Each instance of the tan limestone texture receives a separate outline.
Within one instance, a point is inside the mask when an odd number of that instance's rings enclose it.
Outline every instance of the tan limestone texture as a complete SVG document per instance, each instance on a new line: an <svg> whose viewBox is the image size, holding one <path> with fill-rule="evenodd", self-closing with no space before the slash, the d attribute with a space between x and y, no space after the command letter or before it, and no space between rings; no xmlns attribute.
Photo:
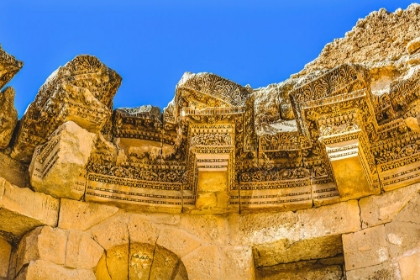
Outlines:
<svg viewBox="0 0 420 280"><path fill-rule="evenodd" d="M24 164L19 161L13 159L3 151L0 150L0 177L5 179L12 184L22 188L30 186L29 181L28 167L27 164Z"/></svg>
<svg viewBox="0 0 420 280"><path fill-rule="evenodd" d="M11 184L4 179L0 177L0 235L10 241L14 241L19 240L22 236L24 234L35 227L43 225L56 226L58 221L58 217L59 201L52 197L41 193L37 193L25 188L20 188Z"/></svg>
<svg viewBox="0 0 420 280"><path fill-rule="evenodd" d="M84 195L84 181L83 177L90 154L94 148L96 138L95 134L89 132L82 128L72 121L68 121L62 125L53 133L45 144L36 148L34 154L29 170L31 182L31 186L38 192L42 192L57 197L70 198L78 200Z"/></svg>
<svg viewBox="0 0 420 280"><path fill-rule="evenodd" d="M369 63L371 67L379 69L388 67L393 68L394 62L405 59L404 55L407 49L409 55L418 50L420 44L414 43L407 44L414 39L417 39L420 35L418 28L419 17L418 12L418 3L414 3L404 10L398 9L393 12L388 12L385 8L371 13L366 17L357 21L356 25L341 38L335 40L325 46L318 58L307 64L301 74L323 69L329 69L339 64L347 62L354 63Z"/></svg>
<svg viewBox="0 0 420 280"><path fill-rule="evenodd" d="M14 100L15 92L13 88L9 87L0 92L0 121L1 119L0 127L1 125L0 132L0 149L3 149L7 147L11 139L18 120L18 115L17 111L14 106Z"/></svg>
<svg viewBox="0 0 420 280"><path fill-rule="evenodd" d="M0 238L0 279L6 279L8 276L9 265L12 247L11 244L2 238Z"/></svg>
<svg viewBox="0 0 420 280"><path fill-rule="evenodd" d="M58 227L45 226L36 228L25 235L16 247L15 258L11 257L11 280L16 274L19 279L36 279L34 275L45 277L51 273L57 273L63 277L85 277L95 279L128 279L146 279L153 275L152 279L296 279L300 278L315 279L340 279L345 275L350 279L369 279L363 276L411 275L401 279L408 279L417 272L416 267L406 264L415 262L420 250L419 224L417 212L419 208L420 194L416 193L402 208L394 207L393 218L378 225L361 230L360 209L357 200L295 212L235 214L227 216L145 213L128 212L106 205L62 199ZM390 205L397 198L399 189L388 195ZM409 192L414 186L400 189Z"/></svg>
<svg viewBox="0 0 420 280"><path fill-rule="evenodd" d="M40 89L34 102L30 104L21 121L16 133L16 138L12 146L11 157L26 162L31 160L35 147L46 142L51 133L57 129L60 125L68 121L72 121L89 131L97 132L101 130L112 114L111 105L112 99L121 83L121 77L114 71L103 64L95 57L87 55L81 55L76 57L65 65L61 67L51 74Z"/></svg>
<svg viewBox="0 0 420 280"><path fill-rule="evenodd" d="M13 103L14 90L6 87L0 94L0 280L47 279L157 279L180 280L229 279L233 280L274 279L420 279L420 101L418 91L420 80L420 5L412 4L404 10L372 12L343 37L326 45L320 56L286 81L256 89L238 84L211 73L185 73L176 86L174 98L163 111L153 106L112 109L112 99L123 79L97 58L89 55L79 55L50 75L16 128L17 116ZM0 48L0 90L24 65Z"/></svg>
<svg viewBox="0 0 420 280"><path fill-rule="evenodd" d="M3 88L15 75L23 66L23 62L19 61L13 56L5 52L0 45L0 150L4 149L8 146L11 139L18 120L18 116L17 111L14 106L15 90L11 87Z"/></svg>

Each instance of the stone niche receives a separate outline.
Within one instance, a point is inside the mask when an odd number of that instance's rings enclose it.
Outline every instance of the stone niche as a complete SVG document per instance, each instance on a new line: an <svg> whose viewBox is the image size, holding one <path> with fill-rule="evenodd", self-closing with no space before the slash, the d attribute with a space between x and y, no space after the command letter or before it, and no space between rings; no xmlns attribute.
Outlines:
<svg viewBox="0 0 420 280"><path fill-rule="evenodd" d="M164 110L149 105L132 108L112 109L112 100L121 83L121 76L91 55L79 55L50 75L19 122L13 103L15 93L12 88L2 88L24 65L0 48L0 280L47 279L166 279L171 280L242 279L420 279L420 97L419 93L420 66L420 5L411 5L406 9L389 13L383 10L371 13L342 38L326 46L318 58L283 82L256 89L241 85L211 73L185 73L175 88L175 97Z"/></svg>

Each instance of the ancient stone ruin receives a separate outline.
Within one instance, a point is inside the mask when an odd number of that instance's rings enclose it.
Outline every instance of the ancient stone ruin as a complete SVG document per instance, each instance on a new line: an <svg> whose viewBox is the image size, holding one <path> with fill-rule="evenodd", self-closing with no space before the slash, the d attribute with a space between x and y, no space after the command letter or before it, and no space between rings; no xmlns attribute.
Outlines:
<svg viewBox="0 0 420 280"><path fill-rule="evenodd" d="M177 279L420 279L420 5L414 4L404 10L372 12L342 38L326 45L320 56L286 81L263 88L252 89L210 73L185 73L177 85L174 98L163 111L153 106L113 109L112 100L123 80L120 76L93 56L81 55L56 70L39 90L36 98L19 121L13 103L15 92L11 87L0 92L0 280L11 279ZM0 49L0 88L6 85L24 64Z"/></svg>

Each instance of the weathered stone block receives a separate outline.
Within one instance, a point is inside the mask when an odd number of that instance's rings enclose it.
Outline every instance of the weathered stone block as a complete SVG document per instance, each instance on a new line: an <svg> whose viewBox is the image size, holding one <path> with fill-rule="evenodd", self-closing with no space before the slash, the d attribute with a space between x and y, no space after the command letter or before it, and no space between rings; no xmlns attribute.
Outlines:
<svg viewBox="0 0 420 280"><path fill-rule="evenodd" d="M228 225L227 221L223 217L214 215L191 215L189 216L181 216L180 222L178 226L184 230L188 233L205 242L209 242L215 244L226 244L228 237Z"/></svg>
<svg viewBox="0 0 420 280"><path fill-rule="evenodd" d="M66 253L65 266L72 268L92 269L96 267L104 251L102 247L97 243L86 233L75 231L69 231L66 249Z"/></svg>
<svg viewBox="0 0 420 280"><path fill-rule="evenodd" d="M9 265L9 261L11 256L11 251L12 247L11 246L8 242L1 238L0 239L0 279L9 277L8 276Z"/></svg>
<svg viewBox="0 0 420 280"><path fill-rule="evenodd" d="M420 279L420 252L417 252L417 253L401 258L398 262L402 279L407 280L411 280Z"/></svg>
<svg viewBox="0 0 420 280"><path fill-rule="evenodd" d="M412 54L417 51L420 47L420 37L418 37L414 39L407 43L407 44L406 48L408 53L411 54Z"/></svg>
<svg viewBox="0 0 420 280"><path fill-rule="evenodd" d="M46 226L42 227L39 227L25 235L20 242L18 248L17 252L16 271L20 271L23 267L31 262L31 261L42 260L61 265L65 264L65 259L67 239L67 232L57 228L53 228Z"/></svg>
<svg viewBox="0 0 420 280"><path fill-rule="evenodd" d="M220 262L220 253L218 247L215 246L203 245L183 258L182 259L187 271L188 275L188 279L192 280L221 279Z"/></svg>
<svg viewBox="0 0 420 280"><path fill-rule="evenodd" d="M11 157L0 151L0 177L2 177L12 184L21 187L29 187L29 176L27 170L27 165L20 162L11 158Z"/></svg>
<svg viewBox="0 0 420 280"><path fill-rule="evenodd" d="M379 196L372 196L360 199L359 203L361 211L362 227L365 228L374 226L392 221L398 214L407 204L412 197L417 194L420 189L420 184L416 184L407 187L385 193Z"/></svg>
<svg viewBox="0 0 420 280"><path fill-rule="evenodd" d="M12 185L4 179L0 177L0 231L9 233L16 238L20 238L25 233L38 226L45 225L56 226L58 218L59 201L53 197L40 193L36 193L26 188L19 188Z"/></svg>
<svg viewBox="0 0 420 280"><path fill-rule="evenodd" d="M406 252L415 248L420 245L420 224L411 223L394 221L385 225L385 230L386 236L388 243L388 248L389 254L391 258L395 258L405 254Z"/></svg>
<svg viewBox="0 0 420 280"><path fill-rule="evenodd" d="M293 241L286 239L282 239L276 242L263 244L254 246L253 249L254 260L257 267L264 266L273 266L282 263L290 263L304 260L321 259L335 256L343 252L343 247L341 239L341 235L329 235L310 239L305 239L293 242Z"/></svg>
<svg viewBox="0 0 420 280"><path fill-rule="evenodd" d="M112 111L111 105L112 99L121 83L121 77L114 71L103 64L95 57L87 55L81 55L76 57L51 75L40 89L34 102L30 104L23 117L18 128L11 155L14 158L25 162L29 162L36 146L45 143L54 130L67 121L73 121L85 129L96 133L100 131L111 115Z"/></svg>
<svg viewBox="0 0 420 280"><path fill-rule="evenodd" d="M389 256L386 239L385 228L383 225L373 227L357 232L343 235L343 245L346 268L347 271L377 265L389 260Z"/></svg>
<svg viewBox="0 0 420 280"><path fill-rule="evenodd" d="M132 214L128 216L127 221L127 227L129 234L130 238L130 242L135 243L133 242L142 243L146 243L154 245L157 241L160 235L160 231L158 227L157 227L143 216L141 215Z"/></svg>
<svg viewBox="0 0 420 280"><path fill-rule="evenodd" d="M127 245L129 242L129 233L127 225L129 216L124 214L114 215L114 216L99 224L95 226L90 230L95 241L99 244L106 250L119 245Z"/></svg>
<svg viewBox="0 0 420 280"><path fill-rule="evenodd" d="M333 280L342 279L343 273L341 267L337 265L332 265L334 266L329 266L310 269L304 268L297 270L270 271L265 270L263 273L258 274L256 279L267 280L293 280L297 279L314 280L322 279L323 280Z"/></svg>
<svg viewBox="0 0 420 280"><path fill-rule="evenodd" d="M85 180L83 177L88 160L91 153L94 148L96 138L95 134L90 133L73 122L70 121L65 123L57 129L46 144L37 147L35 152L29 169L31 182L32 187L37 191L46 193L59 198L70 198L78 200L85 194Z"/></svg>
<svg viewBox="0 0 420 280"><path fill-rule="evenodd" d="M394 265L387 261L383 263L378 265L377 265L346 271L346 276L347 280L356 280L365 279L369 280L372 279L397 280L402 279L398 275L398 270Z"/></svg>
<svg viewBox="0 0 420 280"><path fill-rule="evenodd" d="M397 216L394 220L390 223L385 224L385 231L388 243L389 253L391 258L397 258L404 255L408 252L418 248L420 243L420 195L416 194L405 207Z"/></svg>
<svg viewBox="0 0 420 280"><path fill-rule="evenodd" d="M17 111L14 106L14 100L15 92L13 88L9 87L0 92L0 149L3 149L7 147L11 139L18 120L18 115Z"/></svg>
<svg viewBox="0 0 420 280"><path fill-rule="evenodd" d="M18 60L13 56L5 52L0 45L0 89L10 81L14 76L23 66L23 62Z"/></svg>
<svg viewBox="0 0 420 280"><path fill-rule="evenodd" d="M251 280L255 279L254 263L252 251L251 247L233 246L227 246L221 248L221 279L232 279Z"/></svg>
<svg viewBox="0 0 420 280"><path fill-rule="evenodd" d="M183 231L177 229L169 228L165 228L160 231L159 236L157 240L157 244L171 251L181 258L189 253L199 247L202 241L191 235Z"/></svg>
<svg viewBox="0 0 420 280"><path fill-rule="evenodd" d="M23 269L15 279L16 280L31 280L35 279L56 280L95 280L96 278L93 271L84 269L70 269L47 261L41 260L31 261L28 266Z"/></svg>
<svg viewBox="0 0 420 280"><path fill-rule="evenodd" d="M411 199L409 202L393 221L403 222L408 223L412 223L418 225L420 225L420 193L416 193Z"/></svg>
<svg viewBox="0 0 420 280"><path fill-rule="evenodd" d="M88 229L97 224L105 220L115 214L119 209L116 207L98 204L96 203L82 202L73 200L65 199L60 199L60 213L58 225L60 228L67 229L71 229L83 231Z"/></svg>
<svg viewBox="0 0 420 280"><path fill-rule="evenodd" d="M300 210L293 212L267 213L254 213L242 215L233 214L228 217L228 221L230 228L230 240L231 244L262 244L276 241L287 238L292 241L314 238L327 235L336 235L356 231L360 229L359 209L357 201L352 200L350 201L321 207L312 209Z"/></svg>

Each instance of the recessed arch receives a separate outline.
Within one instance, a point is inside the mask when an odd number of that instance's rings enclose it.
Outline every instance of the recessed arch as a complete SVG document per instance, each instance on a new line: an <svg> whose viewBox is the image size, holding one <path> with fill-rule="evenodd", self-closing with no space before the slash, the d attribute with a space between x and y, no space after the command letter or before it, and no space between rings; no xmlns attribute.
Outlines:
<svg viewBox="0 0 420 280"><path fill-rule="evenodd" d="M104 280L147 280L151 279L172 280L188 280L187 272L183 263L176 254L158 245L154 245L146 243L132 243L115 246L106 250L97 265L95 273L97 279Z"/></svg>

